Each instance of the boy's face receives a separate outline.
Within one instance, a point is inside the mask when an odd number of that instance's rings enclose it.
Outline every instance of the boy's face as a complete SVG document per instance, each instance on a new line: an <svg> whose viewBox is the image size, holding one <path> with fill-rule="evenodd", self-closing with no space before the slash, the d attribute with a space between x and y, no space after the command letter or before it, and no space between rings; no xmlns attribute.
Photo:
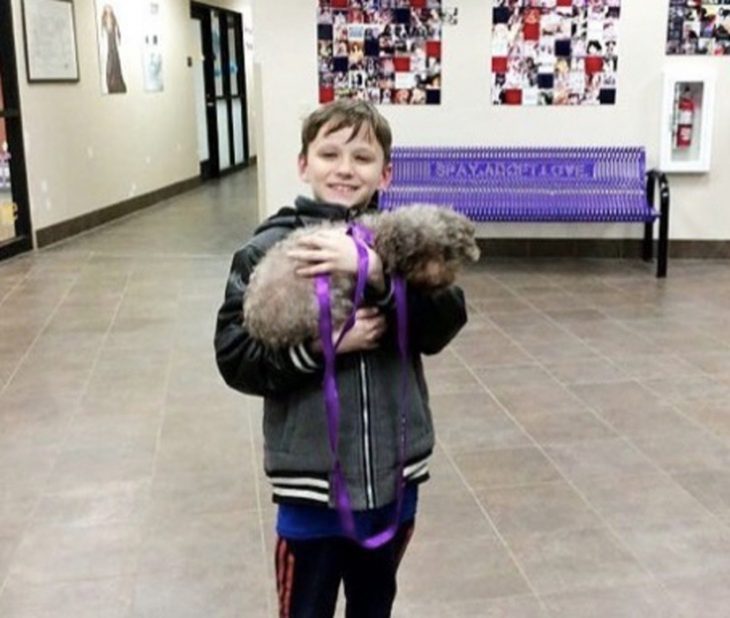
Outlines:
<svg viewBox="0 0 730 618"><path fill-rule="evenodd" d="M309 145L306 156L299 156L299 171L301 179L312 187L312 193L318 201L343 205L347 207L360 206L368 203L375 191L386 188L390 182L392 174L391 164L385 164L383 150L368 125L363 125L357 135L352 138L352 127L346 127L328 134L329 125L325 124L320 130L316 137Z"/></svg>

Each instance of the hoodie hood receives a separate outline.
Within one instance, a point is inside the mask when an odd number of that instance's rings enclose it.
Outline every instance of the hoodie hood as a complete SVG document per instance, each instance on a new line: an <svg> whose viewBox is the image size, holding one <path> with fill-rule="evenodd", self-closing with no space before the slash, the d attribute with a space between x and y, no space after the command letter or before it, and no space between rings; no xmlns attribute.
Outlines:
<svg viewBox="0 0 730 618"><path fill-rule="evenodd" d="M255 231L255 235L274 227L282 227L294 229L319 221L348 221L362 214L368 208L350 208L337 204L321 202L300 195L295 201L295 207L284 207L259 225Z"/></svg>

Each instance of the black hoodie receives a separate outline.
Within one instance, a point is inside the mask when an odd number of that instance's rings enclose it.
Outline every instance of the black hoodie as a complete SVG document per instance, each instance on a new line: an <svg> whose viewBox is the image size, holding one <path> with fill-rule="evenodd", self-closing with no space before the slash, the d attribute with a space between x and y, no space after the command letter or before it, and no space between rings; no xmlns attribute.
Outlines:
<svg viewBox="0 0 730 618"><path fill-rule="evenodd" d="M332 461L327 438L326 416L321 386L322 369L320 360L312 355L304 344L285 349L271 349L251 337L244 326L243 298L251 273L270 247L297 228L325 221L347 221L355 211L342 206L319 203L300 196L292 208L283 208L257 228L252 238L234 255L223 304L219 311L215 339L216 358L220 372L228 385L241 392L264 397L265 469L274 487L274 501L332 504L329 479ZM393 501L398 448L401 362L398 355L393 332L389 329L376 350L337 356L337 376L341 407L339 455L355 509L360 510L380 507ZM420 354L436 354L451 340L466 322L464 295L457 286L434 294L408 292L410 360L406 369L410 384L407 423L406 481L417 482L428 479L427 460L433 448L434 434ZM391 294L379 299L371 291L365 302L379 305L393 324Z"/></svg>

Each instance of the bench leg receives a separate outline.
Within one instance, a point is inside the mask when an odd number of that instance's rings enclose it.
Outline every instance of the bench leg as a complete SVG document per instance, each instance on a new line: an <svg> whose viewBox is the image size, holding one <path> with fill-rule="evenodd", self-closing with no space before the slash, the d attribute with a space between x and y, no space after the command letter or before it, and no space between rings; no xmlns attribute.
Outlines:
<svg viewBox="0 0 730 618"><path fill-rule="evenodd" d="M647 262L651 261L653 258L653 227L654 221L645 223L644 230L644 236L642 250L642 259Z"/></svg>
<svg viewBox="0 0 730 618"><path fill-rule="evenodd" d="M667 274L668 250L668 235L669 223L670 195L668 182L665 175L661 173L660 178L660 208L659 231L657 265L657 278L665 278Z"/></svg>

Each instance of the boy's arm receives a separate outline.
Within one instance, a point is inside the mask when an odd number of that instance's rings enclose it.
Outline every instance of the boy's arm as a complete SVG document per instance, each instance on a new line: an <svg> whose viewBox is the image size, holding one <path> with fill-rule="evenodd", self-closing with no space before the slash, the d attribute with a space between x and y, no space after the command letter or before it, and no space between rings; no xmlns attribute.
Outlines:
<svg viewBox="0 0 730 618"><path fill-rule="evenodd" d="M451 286L442 290L430 293L411 290L408 295L408 310L410 342L411 350L430 355L440 352L457 334L467 322L466 304L463 292L458 286Z"/></svg>
<svg viewBox="0 0 730 618"><path fill-rule="evenodd" d="M303 344L287 349L274 350L253 339L243 324L243 297L253 268L264 254L249 244L235 254L227 283L224 302L218 313L215 340L216 359L220 373L228 385L237 390L249 394L263 396L277 396L288 392L310 381L319 373L320 365L312 356Z"/></svg>

